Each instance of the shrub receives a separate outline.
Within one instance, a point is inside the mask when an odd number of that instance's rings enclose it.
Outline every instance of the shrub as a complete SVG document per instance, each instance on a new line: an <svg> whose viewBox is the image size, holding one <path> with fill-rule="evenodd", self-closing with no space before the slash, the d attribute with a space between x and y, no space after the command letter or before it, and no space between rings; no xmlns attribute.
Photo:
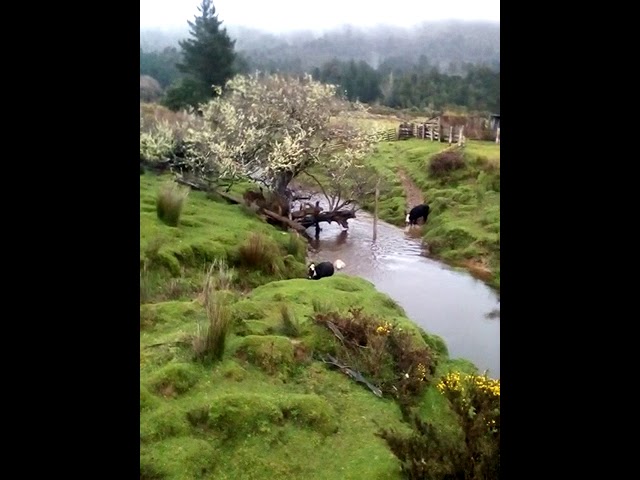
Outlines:
<svg viewBox="0 0 640 480"><path fill-rule="evenodd" d="M157 217L164 223L174 227L178 226L183 207L186 199L189 193L189 189L180 187L176 184L171 182L162 186L158 194L156 204Z"/></svg>
<svg viewBox="0 0 640 480"><path fill-rule="evenodd" d="M396 398L403 407L408 406L420 395L429 384L431 376L435 369L435 357L428 346L416 347L416 339L409 333L391 323L364 314L362 309L351 308L346 316L337 312L315 313L314 318L315 323L326 326L341 340L336 354L337 360L346 359L351 367L376 385L382 393Z"/></svg>
<svg viewBox="0 0 640 480"><path fill-rule="evenodd" d="M175 145L174 133L168 122L164 121L159 121L152 126L148 131L141 131L139 140L140 144L140 159L151 163L168 160L172 155ZM143 119L141 115L140 125L142 130L143 126Z"/></svg>
<svg viewBox="0 0 640 480"><path fill-rule="evenodd" d="M465 455L462 464L465 470L466 478L477 479L492 478L499 479L500 455L500 381L489 378L485 375L466 374L457 372L451 372L442 378L437 385L438 390L445 396L457 416L465 437Z"/></svg>
<svg viewBox="0 0 640 480"><path fill-rule="evenodd" d="M429 172L432 177L437 178L445 177L451 172L464 168L465 164L462 152L454 150L447 150L437 154L432 157L428 167Z"/></svg>
<svg viewBox="0 0 640 480"><path fill-rule="evenodd" d="M140 75L140 100L143 101L148 102L157 100L162 94L162 88L158 81L154 78L150 76L146 75Z"/></svg>
<svg viewBox="0 0 640 480"><path fill-rule="evenodd" d="M446 441L431 424L423 421L415 414L412 418L412 433L408 435L399 433L396 429L381 429L376 435L384 440L392 452L401 463L401 470L405 478L413 480L447 480L468 478L461 475L460 468L462 453L459 446Z"/></svg>
<svg viewBox="0 0 640 480"><path fill-rule="evenodd" d="M437 385L437 389L445 396L456 415L463 433L463 440L455 443L445 437L435 428L414 415L411 424L413 432L409 435L401 434L391 429L382 429L376 434L385 440L393 454L400 460L402 471L407 478L441 480L462 478L471 480L500 479L500 409L499 405L500 389L499 380L490 379L485 376L451 372L443 377Z"/></svg>

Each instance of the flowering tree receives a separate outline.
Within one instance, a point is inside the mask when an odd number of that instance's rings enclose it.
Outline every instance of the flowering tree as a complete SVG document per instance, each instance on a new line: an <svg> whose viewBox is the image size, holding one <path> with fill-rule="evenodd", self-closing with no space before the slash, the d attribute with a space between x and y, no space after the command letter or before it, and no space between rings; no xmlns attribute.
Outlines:
<svg viewBox="0 0 640 480"><path fill-rule="evenodd" d="M358 165L374 144L374 138L346 118L336 122L336 116L351 106L336 95L336 87L316 82L308 75L298 78L275 75L256 75L249 76L238 75L228 81L222 94L202 106L203 127L190 129L186 137L190 158L196 172L205 177L211 172L227 177L249 177L260 182L280 194L284 194L291 180L314 165L319 164L334 171L344 172ZM350 108L363 108L360 104Z"/></svg>

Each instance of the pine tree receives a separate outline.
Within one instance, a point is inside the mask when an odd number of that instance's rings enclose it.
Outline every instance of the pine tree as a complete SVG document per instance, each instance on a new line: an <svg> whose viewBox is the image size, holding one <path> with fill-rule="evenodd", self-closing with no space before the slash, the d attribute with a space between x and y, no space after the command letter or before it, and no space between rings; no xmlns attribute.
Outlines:
<svg viewBox="0 0 640 480"><path fill-rule="evenodd" d="M186 77L183 81L168 91L165 103L171 108L176 109L188 106L195 107L199 104L208 100L214 96L213 85L223 87L227 80L235 74L235 66L236 54L234 50L235 40L231 40L225 28L221 28L222 21L218 20L215 8L211 0L203 0L198 9L200 14L195 16L194 21L188 21L191 38L179 42L182 52L182 62L176 66Z"/></svg>

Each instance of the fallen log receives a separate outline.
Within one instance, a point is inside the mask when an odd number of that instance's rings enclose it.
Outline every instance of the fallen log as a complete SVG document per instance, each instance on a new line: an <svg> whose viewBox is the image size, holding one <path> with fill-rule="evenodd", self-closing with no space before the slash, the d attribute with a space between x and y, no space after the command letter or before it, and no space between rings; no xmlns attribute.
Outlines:
<svg viewBox="0 0 640 480"><path fill-rule="evenodd" d="M169 170L172 164L171 160L165 160L151 161L145 160L141 158L140 161L140 165L144 167L147 170L159 173L163 173Z"/></svg>
<svg viewBox="0 0 640 480"><path fill-rule="evenodd" d="M336 210L338 211L326 212L321 212L316 216L308 215L299 220L299 223L306 228L313 226L317 226L318 223L325 222L329 223L336 222L344 228L348 228L347 220L356 218L355 211L353 210Z"/></svg>
<svg viewBox="0 0 640 480"><path fill-rule="evenodd" d="M315 215L316 211L314 207L309 207L302 210L296 210L291 212L292 218L292 219L297 220L301 219L307 216L311 216Z"/></svg>
<svg viewBox="0 0 640 480"><path fill-rule="evenodd" d="M277 214L267 209L261 209L261 212L272 219L280 222L299 232L303 237L310 241L312 240L312 237L307 233L306 228L298 222L295 222L286 217Z"/></svg>
<svg viewBox="0 0 640 480"><path fill-rule="evenodd" d="M233 204L240 204L244 203L243 200L236 197L225 192L223 192L219 190L215 190L215 193L224 199L228 201Z"/></svg>
<svg viewBox="0 0 640 480"><path fill-rule="evenodd" d="M329 223L336 222L344 228L348 228L347 220L356 218L355 210L341 210L329 212L320 212L317 216L313 214L313 209L304 209L305 216L301 218L290 219L265 208L260 208L259 212L272 219L284 224L300 233L306 239L311 241L312 237L307 233L306 229L312 226L316 226L316 236L320 235L318 223L325 222ZM213 190L204 182L196 179L187 179L176 175L176 182L190 187L196 190L208 192L213 191L222 198L233 204L244 204L243 200L223 191L217 189ZM293 216L300 211L291 213Z"/></svg>
<svg viewBox="0 0 640 480"><path fill-rule="evenodd" d="M188 186L197 191L210 192L216 192L223 196L228 194L210 185L206 182L202 180L195 178L188 179L183 176L175 175L174 180L178 183L183 185ZM235 197L228 196L224 198L229 200L233 203L241 203L241 200L236 199ZM232 184L216 184L216 187L230 187Z"/></svg>
<svg viewBox="0 0 640 480"><path fill-rule="evenodd" d="M209 185L202 181L194 179L190 180L183 177L176 176L175 179L176 182L183 185L188 186L193 189L199 191L203 191L208 192L210 189Z"/></svg>

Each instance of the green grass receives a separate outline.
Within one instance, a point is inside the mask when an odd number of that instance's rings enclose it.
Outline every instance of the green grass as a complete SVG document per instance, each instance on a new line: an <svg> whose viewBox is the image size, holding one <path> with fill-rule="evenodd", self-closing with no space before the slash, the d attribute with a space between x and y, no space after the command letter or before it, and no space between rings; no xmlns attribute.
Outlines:
<svg viewBox="0 0 640 480"><path fill-rule="evenodd" d="M500 277L499 235L500 227L500 146L492 142L468 141L464 149L466 168L452 172L445 178L432 178L427 167L431 158L449 145L441 143L415 139L405 141L383 142L379 144L375 153L367 160L388 182L389 187L381 192L379 211L382 219L398 226L404 226L403 212L406 207L404 190L396 173L402 168L419 188L425 200L432 208L427 227L423 227L423 235L433 254L452 264L465 266L482 277L492 286L499 289ZM363 205L371 211L373 205ZM483 264L488 270L479 268Z"/></svg>
<svg viewBox="0 0 640 480"><path fill-rule="evenodd" d="M221 363L205 368L191 360L188 348L172 346L146 347L162 341L175 341L194 331L197 318L206 316L198 302L172 302L141 307L144 316L161 318L141 333L141 468L168 478L316 478L335 479L380 478L399 479L398 464L382 440L374 435L380 425L406 430L399 408L392 400L380 399L342 374L331 370L313 358L313 353L332 341L331 335L310 324L308 316L313 310L313 301L321 299L338 308L361 306L414 331L416 342L423 342L420 331L389 299L364 280L340 274L313 284L318 287L310 291L307 280L285 280L262 285L234 304L235 333L231 336L228 349ZM459 435L452 423L448 407L434 387L429 387L419 409L451 435ZM301 336L296 342L276 333L282 320L279 307L285 301L300 322ZM444 373L452 362L443 356L439 367Z"/></svg>
<svg viewBox="0 0 640 480"><path fill-rule="evenodd" d="M236 277L236 281L243 282L247 288L258 285L275 278L286 278L290 276L304 277L306 252L300 248L291 248L296 242L289 233L277 230L256 217L254 213L238 205L231 205L223 200L210 200L201 192L191 192L181 214L179 227L168 226L156 217L156 196L168 177L145 174L140 177L140 262L148 267L142 275L141 281L157 285L157 272L167 273L174 278L195 278L201 281L211 261L221 260L245 273ZM274 262L274 269L268 268L258 271L244 271L241 249L256 234L262 235L264 245L270 248L271 258L261 259L267 268Z"/></svg>
<svg viewBox="0 0 640 480"><path fill-rule="evenodd" d="M438 373L454 368L475 369L465 361L448 359L443 339L420 330L391 298L377 291L369 281L340 273L313 283L303 278L305 250L288 234L271 227L240 206L206 198L201 192L191 192L177 227L167 226L156 217L155 196L166 178L147 174L141 176L140 425L140 479L351 479L370 478L401 479L398 462L382 439L375 435L381 426L407 431L398 404L389 398L381 399L340 372L330 369L316 358L317 353L328 351L337 340L329 331L309 320L314 310L359 307L412 333L416 346L429 344L439 356ZM224 259L230 269L209 280L219 295L224 295L231 325L219 360L213 363L198 362L196 340L209 321L202 291L212 261L220 268ZM432 385L419 401L419 411L453 439L460 435L452 420L450 408ZM264 258L255 264L242 257L242 246L258 231L283 260L284 270L263 268Z"/></svg>

